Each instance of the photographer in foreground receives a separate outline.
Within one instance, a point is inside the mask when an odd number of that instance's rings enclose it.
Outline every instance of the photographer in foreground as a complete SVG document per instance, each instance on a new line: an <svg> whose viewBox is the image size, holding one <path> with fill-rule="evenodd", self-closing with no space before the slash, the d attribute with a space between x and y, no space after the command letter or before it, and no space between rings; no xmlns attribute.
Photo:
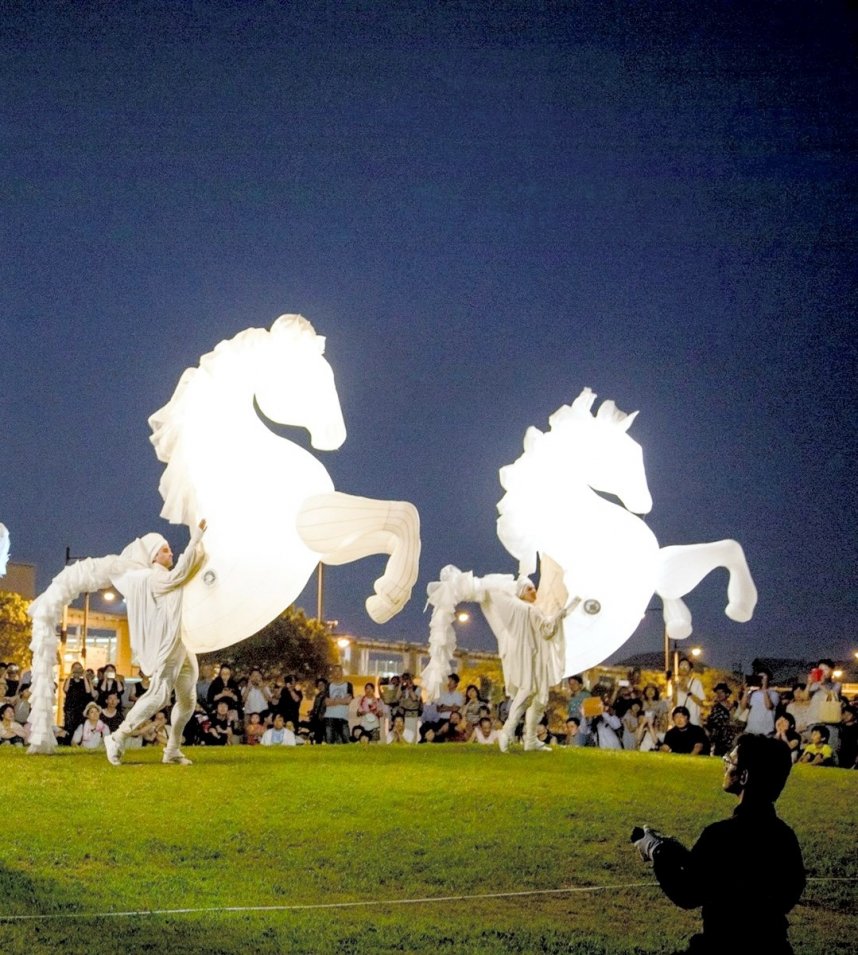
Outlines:
<svg viewBox="0 0 858 955"><path fill-rule="evenodd" d="M734 750L723 758L726 766L722 789L739 797L732 818L707 826L690 852L675 840L648 828L634 830L632 838L644 861L653 863L655 875L667 896L683 909L702 906L703 932L692 937L687 952L696 955L733 950L740 931L744 951L781 955L790 955L793 951L788 941L786 914L795 906L805 886L805 873L799 845L793 830L776 816L774 804L786 783L792 764L788 748L780 740L747 734L740 737Z"/></svg>

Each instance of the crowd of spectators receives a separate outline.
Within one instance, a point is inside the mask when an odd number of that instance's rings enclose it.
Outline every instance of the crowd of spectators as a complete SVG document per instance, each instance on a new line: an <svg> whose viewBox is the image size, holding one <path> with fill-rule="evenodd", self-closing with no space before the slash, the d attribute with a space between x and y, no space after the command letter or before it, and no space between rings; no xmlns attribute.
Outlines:
<svg viewBox="0 0 858 955"><path fill-rule="evenodd" d="M644 682L636 669L615 686L586 687L583 676L571 676L566 683L564 720L546 714L537 732L541 742L550 745L724 756L742 732L781 739L796 762L858 769L858 700L846 701L829 660L821 660L804 681L779 690L771 686L772 674L761 666L735 691L720 681L707 696L690 660L682 659L675 680L666 687ZM509 713L510 697L491 703L474 683L462 688L459 676L452 672L438 701L425 702L410 672L362 685L357 692L338 665L325 677L319 677L305 700L304 689L295 677L253 669L239 675L225 665L201 667L195 712L185 731L185 745L221 746L228 745L294 746L308 744L410 744L469 743L494 746ZM126 682L110 664L94 673L76 661L63 685L63 721L55 730L59 743L87 749L102 749L104 736L116 730L130 707L149 688L146 676ZM30 678L13 663L0 663L0 745L26 745L29 736ZM169 734L169 708L155 714L129 741L129 746L165 746Z"/></svg>

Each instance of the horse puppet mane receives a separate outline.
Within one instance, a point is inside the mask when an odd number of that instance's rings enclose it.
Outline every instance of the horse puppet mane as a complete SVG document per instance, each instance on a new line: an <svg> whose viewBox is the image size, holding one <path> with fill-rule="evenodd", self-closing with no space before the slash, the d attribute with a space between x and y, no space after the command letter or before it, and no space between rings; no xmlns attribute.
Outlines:
<svg viewBox="0 0 858 955"><path fill-rule="evenodd" d="M189 440L196 418L202 413L209 413L225 400L241 401L253 394L259 378L257 359L277 345L277 356L285 353L298 362L304 350L312 350L317 354L324 354L325 337L317 335L311 323L300 315L281 315L269 328L247 328L228 340L221 341L212 351L202 356L197 367L188 368L182 374L170 400L147 419L152 433L150 437L158 458L166 467L159 483L159 491L164 502L161 515L172 523L194 526L199 519L196 487L190 479Z"/></svg>

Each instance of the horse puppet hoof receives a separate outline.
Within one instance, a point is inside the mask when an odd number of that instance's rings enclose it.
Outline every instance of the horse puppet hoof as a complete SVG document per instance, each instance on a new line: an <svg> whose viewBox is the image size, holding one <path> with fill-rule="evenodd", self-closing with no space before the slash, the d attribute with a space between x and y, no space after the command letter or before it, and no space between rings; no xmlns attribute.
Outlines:
<svg viewBox="0 0 858 955"><path fill-rule="evenodd" d="M374 594L366 600L365 605L367 612L372 620L377 623L382 624L388 622L402 608L391 601L386 595L380 594Z"/></svg>
<svg viewBox="0 0 858 955"><path fill-rule="evenodd" d="M737 602L730 602L725 609L725 613L728 617L736 622L744 623L752 619L754 609L753 605L742 604Z"/></svg>

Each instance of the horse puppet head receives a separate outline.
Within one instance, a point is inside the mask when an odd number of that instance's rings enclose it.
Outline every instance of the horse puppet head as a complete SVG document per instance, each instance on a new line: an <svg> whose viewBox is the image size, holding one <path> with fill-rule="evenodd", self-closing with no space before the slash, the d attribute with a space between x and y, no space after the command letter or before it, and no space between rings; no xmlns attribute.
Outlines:
<svg viewBox="0 0 858 955"><path fill-rule="evenodd" d="M159 488L164 501L162 516L173 522L195 526L207 504L202 489L211 483L213 472L218 471L221 482L230 480L224 469L230 467L230 456L224 450L229 442L244 442L245 448L235 448L235 455L254 453L249 446L254 434L260 441L271 435L255 410L275 424L301 426L309 430L313 447L323 450L336 450L345 440L346 432L332 369L324 357L325 338L316 334L310 322L298 315L283 315L275 321L270 329L250 328L223 342L201 358L198 367L186 369L168 403L148 418L158 459L167 464Z"/></svg>

